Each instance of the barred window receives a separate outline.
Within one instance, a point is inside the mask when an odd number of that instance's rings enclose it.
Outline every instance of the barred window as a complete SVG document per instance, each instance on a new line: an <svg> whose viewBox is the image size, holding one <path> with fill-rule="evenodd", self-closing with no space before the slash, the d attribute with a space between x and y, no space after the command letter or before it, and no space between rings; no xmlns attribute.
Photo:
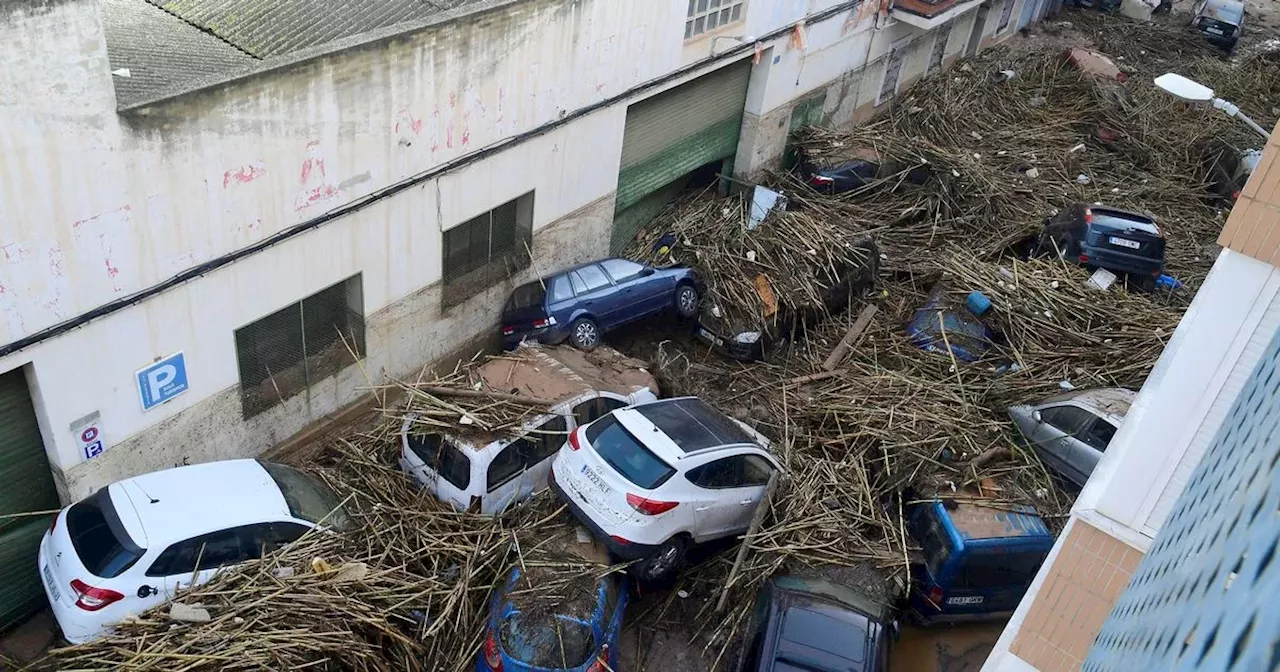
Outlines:
<svg viewBox="0 0 1280 672"><path fill-rule="evenodd" d="M442 304L446 308L456 305L488 288L530 265L531 237L534 193L531 192L444 232L443 249L443 281Z"/></svg>
<svg viewBox="0 0 1280 672"><path fill-rule="evenodd" d="M744 10L745 0L688 0L687 20L685 30L685 40L714 30L725 25L741 20Z"/></svg>
<svg viewBox="0 0 1280 672"><path fill-rule="evenodd" d="M257 415L296 395L365 356L365 334L361 276L357 275L234 331L240 379L242 411L246 419Z"/></svg>

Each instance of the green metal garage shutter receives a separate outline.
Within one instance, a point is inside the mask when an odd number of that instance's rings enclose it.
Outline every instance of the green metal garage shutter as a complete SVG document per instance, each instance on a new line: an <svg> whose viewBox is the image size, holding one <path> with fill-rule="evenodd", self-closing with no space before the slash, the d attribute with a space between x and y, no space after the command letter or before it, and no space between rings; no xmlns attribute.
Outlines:
<svg viewBox="0 0 1280 672"><path fill-rule="evenodd" d="M27 385L22 370L0 374L0 515L55 509L60 505ZM45 599L38 574L36 557L41 536L49 524L50 516L0 518L0 629L4 629L39 609Z"/></svg>
<svg viewBox="0 0 1280 672"><path fill-rule="evenodd" d="M628 109L617 194L616 211L620 214L643 199L707 163L732 157L736 153L751 70L750 60L744 60L633 105Z"/></svg>

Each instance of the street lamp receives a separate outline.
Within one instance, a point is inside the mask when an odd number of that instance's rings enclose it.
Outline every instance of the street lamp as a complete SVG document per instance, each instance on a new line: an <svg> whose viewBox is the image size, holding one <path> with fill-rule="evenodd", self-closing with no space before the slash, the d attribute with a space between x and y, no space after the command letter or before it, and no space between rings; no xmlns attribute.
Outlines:
<svg viewBox="0 0 1280 672"><path fill-rule="evenodd" d="M1215 96L1213 90L1195 81L1174 73L1167 73L1158 77L1154 81L1156 86L1168 93L1189 102L1211 103L1214 108L1221 110L1227 115L1239 119L1264 138L1269 139L1271 135L1253 120L1241 111L1238 106Z"/></svg>

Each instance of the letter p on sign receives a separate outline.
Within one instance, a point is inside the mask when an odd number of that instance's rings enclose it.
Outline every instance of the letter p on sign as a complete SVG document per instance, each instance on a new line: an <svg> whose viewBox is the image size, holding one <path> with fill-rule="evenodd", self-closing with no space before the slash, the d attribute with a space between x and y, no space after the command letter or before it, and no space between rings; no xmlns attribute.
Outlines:
<svg viewBox="0 0 1280 672"><path fill-rule="evenodd" d="M136 378L141 403L144 411L149 410L188 390L188 383L183 352L177 352L137 371Z"/></svg>

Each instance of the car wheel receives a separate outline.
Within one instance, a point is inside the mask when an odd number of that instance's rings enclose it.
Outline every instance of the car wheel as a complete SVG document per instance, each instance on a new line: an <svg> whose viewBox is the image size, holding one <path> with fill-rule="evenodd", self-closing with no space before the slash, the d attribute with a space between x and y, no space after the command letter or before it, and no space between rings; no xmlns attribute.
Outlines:
<svg viewBox="0 0 1280 672"><path fill-rule="evenodd" d="M574 347L584 351L591 351L600 344L600 334L598 326L593 320L586 318L580 318L571 324L570 329L569 341Z"/></svg>
<svg viewBox="0 0 1280 672"><path fill-rule="evenodd" d="M1131 280L1132 286L1140 292L1147 293L1151 293L1155 291L1156 285L1156 277L1149 275L1139 275L1137 276L1131 276Z"/></svg>
<svg viewBox="0 0 1280 672"><path fill-rule="evenodd" d="M663 544L650 556L632 565L633 572L637 579L644 581L659 581L675 574L683 566L687 550L687 543L683 537L677 536L668 540Z"/></svg>
<svg viewBox="0 0 1280 672"><path fill-rule="evenodd" d="M696 289L688 285L682 285L677 290L675 296L675 305L677 313L681 318L689 319L696 315L700 298Z"/></svg>

